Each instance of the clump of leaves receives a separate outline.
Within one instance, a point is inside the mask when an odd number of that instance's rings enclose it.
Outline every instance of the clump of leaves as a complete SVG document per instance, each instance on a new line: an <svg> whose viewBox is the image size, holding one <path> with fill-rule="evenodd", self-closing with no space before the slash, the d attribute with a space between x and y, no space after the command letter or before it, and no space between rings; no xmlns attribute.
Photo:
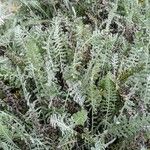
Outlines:
<svg viewBox="0 0 150 150"><path fill-rule="evenodd" d="M91 150L118 149L122 150L129 149L133 150L149 149L150 130L149 126L150 122L149 112L150 104L150 77L149 32L150 5L148 0L142 1L133 0L121 1L97 0L73 1L63 0L59 1L37 0L30 1L22 0L17 0L13 1L0 1L0 31L1 35L0 40L0 137L0 149L8 150L24 149L31 150L68 149Z"/></svg>

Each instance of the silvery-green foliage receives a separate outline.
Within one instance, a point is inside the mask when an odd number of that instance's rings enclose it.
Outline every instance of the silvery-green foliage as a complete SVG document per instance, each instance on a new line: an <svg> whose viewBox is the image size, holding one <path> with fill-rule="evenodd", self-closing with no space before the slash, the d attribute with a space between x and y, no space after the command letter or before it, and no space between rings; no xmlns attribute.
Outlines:
<svg viewBox="0 0 150 150"><path fill-rule="evenodd" d="M0 40L0 100L0 148L6 150L15 150L24 149L39 150L60 149L64 150L79 149L103 150L106 149L144 149L148 148L149 131L150 117L149 119L150 97L150 70L149 39L150 5L148 0L141 2L138 0L129 1L121 0L114 1L108 0L71 0L73 1L65 0L57 1L51 0L17 0L13 1L0 1L0 31L1 35Z"/></svg>

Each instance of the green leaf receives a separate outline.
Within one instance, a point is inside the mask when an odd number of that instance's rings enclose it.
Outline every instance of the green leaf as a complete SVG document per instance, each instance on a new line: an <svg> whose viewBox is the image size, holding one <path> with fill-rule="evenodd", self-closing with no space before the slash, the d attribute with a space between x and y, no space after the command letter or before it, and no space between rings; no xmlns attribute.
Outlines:
<svg viewBox="0 0 150 150"><path fill-rule="evenodd" d="M82 110L77 112L78 113L73 114L72 119L73 117L73 121L75 122L75 125L84 125L84 124L87 119L87 111L83 109Z"/></svg>

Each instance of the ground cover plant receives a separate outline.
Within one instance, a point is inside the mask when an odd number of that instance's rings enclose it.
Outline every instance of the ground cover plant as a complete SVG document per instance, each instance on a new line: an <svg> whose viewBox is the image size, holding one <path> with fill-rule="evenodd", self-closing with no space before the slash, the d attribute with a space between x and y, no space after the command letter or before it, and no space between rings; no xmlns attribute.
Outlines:
<svg viewBox="0 0 150 150"><path fill-rule="evenodd" d="M0 3L0 103L0 150L150 150L150 4L149 0L1 0Z"/></svg>

